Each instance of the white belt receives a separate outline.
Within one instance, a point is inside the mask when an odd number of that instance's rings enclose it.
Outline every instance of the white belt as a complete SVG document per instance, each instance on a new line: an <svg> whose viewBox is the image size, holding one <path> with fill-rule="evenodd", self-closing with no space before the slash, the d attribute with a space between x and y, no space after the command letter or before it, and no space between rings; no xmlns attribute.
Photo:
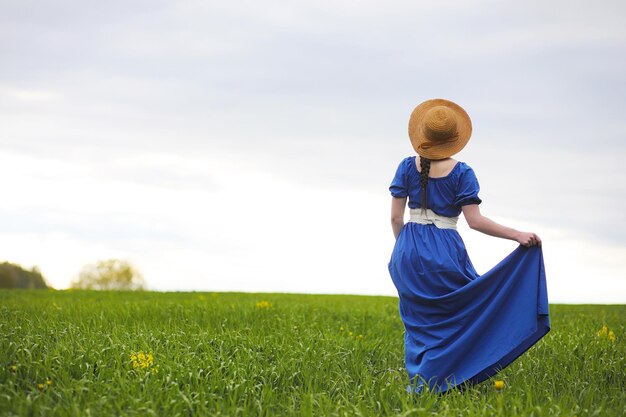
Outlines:
<svg viewBox="0 0 626 417"><path fill-rule="evenodd" d="M449 217L439 215L431 210L427 209L425 214L422 214L421 207L416 209L410 209L410 222L413 222L421 224L433 224L437 227L441 229L455 229L456 231L456 226L459 216Z"/></svg>

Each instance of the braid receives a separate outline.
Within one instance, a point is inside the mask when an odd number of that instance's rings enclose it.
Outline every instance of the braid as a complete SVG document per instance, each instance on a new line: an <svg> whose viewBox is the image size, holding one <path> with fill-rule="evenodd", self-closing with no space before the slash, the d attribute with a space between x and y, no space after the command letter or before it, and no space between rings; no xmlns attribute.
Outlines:
<svg viewBox="0 0 626 417"><path fill-rule="evenodd" d="M421 195L421 207L422 213L425 213L427 206L426 185L427 186L431 162L428 158L420 157L420 165L421 169L420 173Z"/></svg>

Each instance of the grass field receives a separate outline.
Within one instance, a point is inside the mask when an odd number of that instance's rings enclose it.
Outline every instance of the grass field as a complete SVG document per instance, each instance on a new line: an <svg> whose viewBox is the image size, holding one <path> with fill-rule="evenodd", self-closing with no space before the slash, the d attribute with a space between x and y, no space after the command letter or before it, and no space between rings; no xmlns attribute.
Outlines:
<svg viewBox="0 0 626 417"><path fill-rule="evenodd" d="M426 393L420 396L407 394L403 358L403 327L398 315L396 298L384 297L338 296L277 294L30 291L0 291L0 416L218 416L581 416L626 416L626 306L550 305L552 330L546 337L496 377L467 390L441 395ZM494 388L494 380L504 380L504 388L499 391Z"/></svg>

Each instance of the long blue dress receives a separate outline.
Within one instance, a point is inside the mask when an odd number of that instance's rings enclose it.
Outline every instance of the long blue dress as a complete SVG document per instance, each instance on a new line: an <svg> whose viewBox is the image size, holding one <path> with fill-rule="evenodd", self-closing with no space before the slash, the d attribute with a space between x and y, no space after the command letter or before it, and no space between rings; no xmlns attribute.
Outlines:
<svg viewBox="0 0 626 417"><path fill-rule="evenodd" d="M541 246L526 247L521 245L485 274L479 275L472 264L460 235L455 229L440 229L436 225L408 222L402 229L396 241L388 267L399 296L399 310L405 329L405 362L410 381L414 390L421 392L427 384L434 392L443 392L463 383L478 383L488 378L512 362L545 335L550 329L546 280ZM459 215L464 205L482 203L478 196L479 184L473 169L463 162L458 162L446 177L429 178L427 188L427 207L439 215L450 217ZM408 197L410 208L419 208L421 201L420 179L415 156L402 159L390 187L391 195L398 198Z"/></svg>

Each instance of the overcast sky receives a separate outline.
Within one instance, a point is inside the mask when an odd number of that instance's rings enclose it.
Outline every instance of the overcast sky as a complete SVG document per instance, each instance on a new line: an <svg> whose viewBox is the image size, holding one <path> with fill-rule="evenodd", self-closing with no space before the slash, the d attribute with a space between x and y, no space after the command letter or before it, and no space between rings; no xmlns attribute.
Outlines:
<svg viewBox="0 0 626 417"><path fill-rule="evenodd" d="M216 290L378 294L396 294L386 268L394 242L389 221L390 198L388 187L400 159L413 154L407 134L408 117L415 106L428 98L446 98L461 104L473 119L474 133L467 147L454 157L473 166L481 186L481 213L507 226L538 233L542 239L550 302L626 303L626 4L622 1L396 1L106 1L0 1L0 175L3 190L0 205L0 259L38 268L55 288L65 288L85 264L110 257L129 259L143 274L152 290ZM484 273L517 247L517 243L482 235L461 223L460 232L478 272Z"/></svg>

